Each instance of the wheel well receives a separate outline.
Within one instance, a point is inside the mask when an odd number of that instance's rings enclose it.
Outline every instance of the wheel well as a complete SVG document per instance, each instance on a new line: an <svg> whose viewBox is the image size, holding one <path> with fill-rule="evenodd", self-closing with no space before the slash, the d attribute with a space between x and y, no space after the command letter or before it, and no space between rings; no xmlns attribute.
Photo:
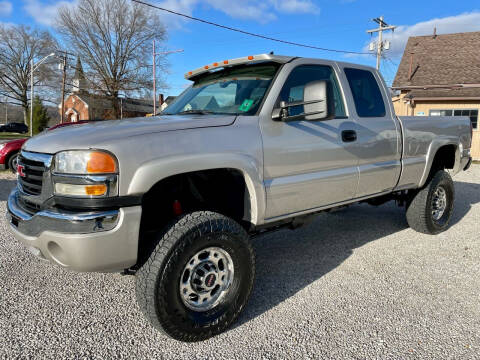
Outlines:
<svg viewBox="0 0 480 360"><path fill-rule="evenodd" d="M226 168L198 171L175 175L164 179L155 184L142 198L142 214L139 244L138 266L142 264L146 259L155 244L155 236L179 215L194 211L203 210L215 211L231 218L238 222L248 231L252 226L250 222L251 218L250 197L243 173L239 170Z"/></svg>
<svg viewBox="0 0 480 360"><path fill-rule="evenodd" d="M439 148L436 153L431 166L430 175L433 176L437 171L445 169L453 169L455 165L455 161L456 147L455 145L446 145Z"/></svg>
<svg viewBox="0 0 480 360"><path fill-rule="evenodd" d="M12 157L13 156L19 153L19 151L14 151L10 153L6 156L5 161L5 163L6 169L9 169L9 162Z"/></svg>

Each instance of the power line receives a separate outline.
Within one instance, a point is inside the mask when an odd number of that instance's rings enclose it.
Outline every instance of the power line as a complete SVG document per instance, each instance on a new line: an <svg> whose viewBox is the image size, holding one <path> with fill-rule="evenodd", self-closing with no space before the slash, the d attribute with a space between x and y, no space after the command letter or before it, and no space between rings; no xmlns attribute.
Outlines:
<svg viewBox="0 0 480 360"><path fill-rule="evenodd" d="M134 2L153 8L160 10L179 16L206 24L218 27L224 29L228 30L263 39L290 45L301 47L330 52L351 54L366 55L371 55L370 53L350 51L334 49L325 48L283 40L267 36L246 31L236 28L231 27L195 17L168 9L151 4L138 0L131 0Z"/></svg>

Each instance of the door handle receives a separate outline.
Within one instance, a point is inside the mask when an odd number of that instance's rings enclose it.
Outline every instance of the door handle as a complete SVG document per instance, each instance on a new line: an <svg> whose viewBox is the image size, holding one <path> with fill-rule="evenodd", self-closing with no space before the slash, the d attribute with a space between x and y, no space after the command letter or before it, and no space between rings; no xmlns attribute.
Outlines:
<svg viewBox="0 0 480 360"><path fill-rule="evenodd" d="M342 141L345 142L353 142L357 140L357 135L356 131L352 130L345 130L341 132L342 136Z"/></svg>

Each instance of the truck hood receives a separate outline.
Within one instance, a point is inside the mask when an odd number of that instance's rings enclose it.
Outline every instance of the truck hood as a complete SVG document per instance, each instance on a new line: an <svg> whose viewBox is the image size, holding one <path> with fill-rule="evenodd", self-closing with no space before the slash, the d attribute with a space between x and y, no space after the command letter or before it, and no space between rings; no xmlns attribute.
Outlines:
<svg viewBox="0 0 480 360"><path fill-rule="evenodd" d="M103 144L123 138L139 136L147 134L211 127L227 126L234 123L236 116L214 115L175 115L173 116L164 116L118 120L101 121L68 126L49 131L32 138L25 143L23 149L27 151L53 154L62 150L85 149L100 147Z"/></svg>

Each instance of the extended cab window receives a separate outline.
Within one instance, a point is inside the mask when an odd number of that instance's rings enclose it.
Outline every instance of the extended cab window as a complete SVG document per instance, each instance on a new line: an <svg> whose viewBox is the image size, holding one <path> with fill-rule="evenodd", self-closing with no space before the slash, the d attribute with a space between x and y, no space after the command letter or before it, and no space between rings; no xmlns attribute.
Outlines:
<svg viewBox="0 0 480 360"><path fill-rule="evenodd" d="M335 73L330 66L318 65L302 65L295 68L290 74L281 91L277 106L281 101L290 102L303 101L303 98L305 85L313 81L326 80L330 82L329 101L331 101L335 109L335 113L336 117L345 117L346 115L344 103L342 96ZM304 106L296 106L290 108L289 113L291 115L297 115L304 112Z"/></svg>
<svg viewBox="0 0 480 360"><path fill-rule="evenodd" d="M372 73L370 71L351 68L346 68L345 72L353 97L358 116L361 117L383 117L386 115L385 106L380 89L376 80Z"/></svg>

